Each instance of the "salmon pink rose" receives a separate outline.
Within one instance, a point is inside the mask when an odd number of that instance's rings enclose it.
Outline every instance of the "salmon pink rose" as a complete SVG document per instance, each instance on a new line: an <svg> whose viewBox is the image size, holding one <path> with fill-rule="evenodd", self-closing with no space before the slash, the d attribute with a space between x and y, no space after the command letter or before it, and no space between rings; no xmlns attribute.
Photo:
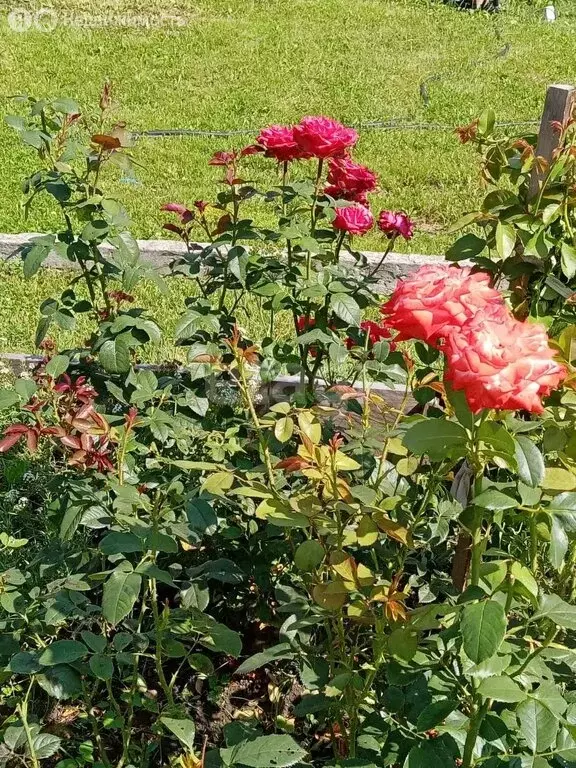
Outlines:
<svg viewBox="0 0 576 768"><path fill-rule="evenodd" d="M309 116L303 118L299 124L294 126L293 133L295 140L304 152L311 156L321 159L332 157L342 156L345 151L355 145L358 139L358 134L354 129L349 128L330 118L321 116Z"/></svg>
<svg viewBox="0 0 576 768"><path fill-rule="evenodd" d="M403 280L399 281L389 301L381 307L381 313L387 316L386 324L398 331L397 340L419 339L433 345L438 345L441 339L447 338L478 312L494 307L503 314L507 312L502 297L498 291L491 287L489 274L483 273L472 273L471 269L439 263L438 265L425 265Z"/></svg>
<svg viewBox="0 0 576 768"><path fill-rule="evenodd" d="M501 410L522 410L541 414L543 410L542 398L547 396L560 385L567 372L564 366L554 360L554 351L550 348L546 331L543 325L518 321L508 314L493 310L488 312L481 312L463 324L458 333L448 336L446 343L446 355L448 362L446 378L455 390L462 390L472 411L477 412L485 408Z"/></svg>
<svg viewBox="0 0 576 768"><path fill-rule="evenodd" d="M374 222L373 215L367 207L361 204L354 204L349 206L336 208L336 214L335 218L332 222L334 229L347 232L351 234L363 235L372 228Z"/></svg>

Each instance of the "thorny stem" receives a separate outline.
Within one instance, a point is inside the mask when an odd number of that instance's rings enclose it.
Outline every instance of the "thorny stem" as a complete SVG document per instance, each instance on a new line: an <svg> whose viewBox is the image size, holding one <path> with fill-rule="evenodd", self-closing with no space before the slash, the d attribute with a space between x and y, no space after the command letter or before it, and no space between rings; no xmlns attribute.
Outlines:
<svg viewBox="0 0 576 768"><path fill-rule="evenodd" d="M40 768L40 763L35 750L33 737L28 722L28 705L29 697L35 681L35 677L32 676L23 702L17 704L17 711L21 718L30 756L32 768Z"/></svg>
<svg viewBox="0 0 576 768"><path fill-rule="evenodd" d="M559 629L553 625L547 634L545 639L542 644L531 653L527 657L519 668L510 674L510 677L514 678L522 674L532 661L548 647L550 646L559 632Z"/></svg>
<svg viewBox="0 0 576 768"><path fill-rule="evenodd" d="M257 432L269 481L273 489L275 486L275 479L269 450L262 426L255 408L246 377L244 366L244 361L238 353L238 349L235 352L240 378L236 380L239 385L247 407L251 416L254 426Z"/></svg>
<svg viewBox="0 0 576 768"><path fill-rule="evenodd" d="M160 684L165 695L168 705L174 707L174 702L173 693L167 681L162 664L162 645L161 641L162 633L160 616L158 608L157 579L153 578L149 578L149 588L156 641L155 644L155 660L156 670ZM152 526L155 533L158 531L158 517L160 512L161 502L159 495L155 502L152 514ZM156 559L156 552L152 552L152 561L155 565Z"/></svg>
<svg viewBox="0 0 576 768"><path fill-rule="evenodd" d="M482 722L490 707L491 700L487 699L480 707L470 718L470 722L464 748L461 768L470 768L472 765L474 749L479 733Z"/></svg>
<svg viewBox="0 0 576 768"><path fill-rule="evenodd" d="M372 278L380 269L385 260L391 251L394 245L397 236L395 236L390 239L388 244L380 260L374 269L368 274L367 279Z"/></svg>
<svg viewBox="0 0 576 768"><path fill-rule="evenodd" d="M92 695L83 680L82 682L83 694L86 705L87 716L90 723L100 759L105 768L111 768L111 764L105 751L97 720L93 713L92 700Z"/></svg>
<svg viewBox="0 0 576 768"><path fill-rule="evenodd" d="M538 538L537 523L535 514L531 514L529 523L530 537L530 561L532 573L536 576L538 571Z"/></svg>
<svg viewBox="0 0 576 768"><path fill-rule="evenodd" d="M122 755L116 767L117 768L122 768L128 759L132 733L132 724L134 716L134 698L136 693L138 682L138 658L136 655L133 662L132 675L132 680L129 693L128 710L124 731ZM138 622L137 631L140 634L146 610L146 597L147 589L145 586L143 594Z"/></svg>
<svg viewBox="0 0 576 768"><path fill-rule="evenodd" d="M346 235L346 231L342 230L338 236L335 251L335 263L338 264L339 260L340 252Z"/></svg>

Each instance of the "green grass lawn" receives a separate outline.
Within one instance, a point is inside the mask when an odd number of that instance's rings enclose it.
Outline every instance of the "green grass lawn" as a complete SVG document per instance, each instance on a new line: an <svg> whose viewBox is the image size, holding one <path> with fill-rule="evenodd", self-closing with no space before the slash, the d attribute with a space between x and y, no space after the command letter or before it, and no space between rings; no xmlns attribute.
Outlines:
<svg viewBox="0 0 576 768"><path fill-rule="evenodd" d="M104 0L96 5L88 0L54 0L52 5L60 16L85 13L178 13L187 23L171 30L130 28L76 29L62 25L51 32L16 32L8 28L6 12L0 9L0 94L70 95L86 105L95 104L102 82L109 76L115 84L116 114L137 130L157 128L242 129L297 120L305 113L324 113L351 123L395 118L458 125L469 121L490 104L504 121L539 117L547 83L576 81L574 54L576 15L573 0L558 0L559 20L553 25L541 21L543 0L512 0L512 10L496 15L463 13L429 0L165 0ZM469 148L460 146L451 131L363 131L356 155L380 173L382 191L374 205L406 208L421 226L409 250L440 253L452 239L442 231L456 217L473 205L481 192L476 157ZM116 182L115 189L132 212L138 237L162 237L160 204L169 200L191 201L211 194L217 170L206 165L213 150L249 142L249 136L231 139L141 139L134 154L142 166L139 185ZM2 125L0 129L0 231L46 230L59 225L54 213L41 205L27 222L19 211L20 181L30 167L31 155L19 146L15 135ZM256 161L258 179L273 178L273 168ZM380 248L376 234L365 238L366 248ZM424 106L420 86L425 80L430 106ZM13 111L6 97L0 99L1 112ZM20 0L16 5L37 8L43 4Z"/></svg>
<svg viewBox="0 0 576 768"><path fill-rule="evenodd" d="M44 270L31 279L25 279L19 266L0 264L0 282L4 287L1 292L0 311L0 354L10 352L21 352L34 353L34 335L39 316L38 307L48 297L58 294L67 287L71 272L59 270ZM163 332L163 343L146 347L146 358L149 363L177 359L185 361L187 348L175 347L173 341L176 322L185 310L184 299L194 293L195 283L183 278L175 278L168 281L168 294L161 293L155 285L149 282L142 283L135 292L136 306L148 307ZM262 339L268 332L267 320L262 313L258 297L249 297L238 307L237 318L245 334L255 339ZM73 332L67 332L51 327L50 336L56 339L60 349L69 348L82 343L88 334L90 322L80 315L78 326ZM276 315L275 337L289 337L293 332L292 317L287 312ZM75 286L78 295L83 296L82 285Z"/></svg>

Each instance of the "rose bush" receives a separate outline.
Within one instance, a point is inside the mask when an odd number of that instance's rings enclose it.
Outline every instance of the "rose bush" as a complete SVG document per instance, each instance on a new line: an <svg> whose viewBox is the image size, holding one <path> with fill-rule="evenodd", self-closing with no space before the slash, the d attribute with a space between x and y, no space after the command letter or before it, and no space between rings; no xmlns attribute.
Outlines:
<svg viewBox="0 0 576 768"><path fill-rule="evenodd" d="M33 275L53 247L79 266L68 291L40 307L40 364L0 393L2 415L0 517L9 529L0 532L0 654L2 660L0 765L62 768L331 766L335 768L547 768L562 768L576 762L575 700L576 562L576 461L572 302L542 287L556 268L565 232L556 225L549 264L530 273L518 304L518 283L495 284L503 269L482 257L482 271L443 264L424 267L400 282L386 302L376 293L375 270L354 244L375 221L366 198L376 188L377 176L350 157L358 133L328 118L305 117L298 126L270 126L246 148L216 152L211 161L221 188L212 201L166 202L167 229L187 243L186 255L174 264L173 275L190 280L190 295L177 330L177 342L188 348L187 364L149 368L138 359L162 331L145 309L133 306L134 280L152 277L140 262L120 204L105 193L106 167L130 162L129 135L106 119L111 93L105 88L95 126L69 100L27 101L29 114L10 123L37 152L39 165L25 185L30 204L41 192L51 197L62 214L63 231L37 239L23 255L24 271ZM481 221L501 244L509 226L539 227L531 203L522 215L494 204ZM403 212L382 211L377 218L386 256L398 240L412 237L413 224ZM78 312L90 317L91 335L80 348L61 349L46 331L71 327ZM269 331L263 339L249 339L241 326L247 297L258 300ZM267 191L247 182L264 161L279 163L279 185ZM300 388L276 402L272 380L284 372L299 374ZM270 207L267 229L248 218L250 199ZM278 339L277 314L290 316L294 335ZM573 199L566 194L561 220L571 223ZM526 255L517 248L515 269Z"/></svg>

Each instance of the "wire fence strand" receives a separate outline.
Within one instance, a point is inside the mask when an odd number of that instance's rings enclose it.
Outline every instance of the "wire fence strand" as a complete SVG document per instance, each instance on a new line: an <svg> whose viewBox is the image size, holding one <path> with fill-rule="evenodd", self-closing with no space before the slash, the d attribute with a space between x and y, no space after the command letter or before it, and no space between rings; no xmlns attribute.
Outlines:
<svg viewBox="0 0 576 768"><path fill-rule="evenodd" d="M192 137L197 138L224 138L249 135L256 136L259 132L260 128L222 129L209 130L177 128L175 129L156 129L137 131L132 134L135 139L146 138ZM454 131L457 125L437 122L413 122L393 119L385 121L372 121L356 123L348 126L364 130L399 131ZM500 122L495 125L500 128L514 128L539 126L540 120L527 120Z"/></svg>

